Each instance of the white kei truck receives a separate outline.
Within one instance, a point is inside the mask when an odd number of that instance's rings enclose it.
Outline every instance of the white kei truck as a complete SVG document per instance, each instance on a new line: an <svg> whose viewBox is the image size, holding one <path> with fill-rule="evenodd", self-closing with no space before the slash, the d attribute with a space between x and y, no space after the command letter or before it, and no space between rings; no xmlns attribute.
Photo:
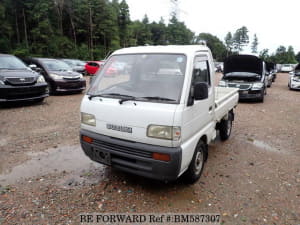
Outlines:
<svg viewBox="0 0 300 225"><path fill-rule="evenodd" d="M226 87L215 87L215 73L212 55L208 47L201 45L186 45L184 46L148 46L124 48L116 51L109 57L104 66L97 74L81 103L81 119L80 140L81 146L87 156L95 161L133 174L164 181L172 181L184 175L188 183L195 183L201 175L203 167L208 155L208 144L215 139L218 130L221 140L226 140L230 136L234 117L234 109L238 103L238 89Z"/></svg>

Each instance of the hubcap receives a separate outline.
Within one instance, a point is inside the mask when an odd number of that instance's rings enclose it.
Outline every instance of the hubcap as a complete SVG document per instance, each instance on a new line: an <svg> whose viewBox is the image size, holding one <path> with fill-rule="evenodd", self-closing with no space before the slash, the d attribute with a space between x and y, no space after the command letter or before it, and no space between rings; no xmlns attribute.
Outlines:
<svg viewBox="0 0 300 225"><path fill-rule="evenodd" d="M202 151L198 151L196 155L195 162L195 173L198 174L200 173L203 166L203 162L204 160Z"/></svg>

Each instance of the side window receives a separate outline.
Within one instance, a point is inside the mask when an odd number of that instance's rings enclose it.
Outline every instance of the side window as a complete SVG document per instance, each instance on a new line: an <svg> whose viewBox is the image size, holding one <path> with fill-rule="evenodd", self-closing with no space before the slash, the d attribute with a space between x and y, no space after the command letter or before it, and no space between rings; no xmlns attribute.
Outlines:
<svg viewBox="0 0 300 225"><path fill-rule="evenodd" d="M193 84L197 82L204 82L208 84L208 86L211 86L210 74L208 60L203 57L196 57L195 60L194 64L192 82Z"/></svg>

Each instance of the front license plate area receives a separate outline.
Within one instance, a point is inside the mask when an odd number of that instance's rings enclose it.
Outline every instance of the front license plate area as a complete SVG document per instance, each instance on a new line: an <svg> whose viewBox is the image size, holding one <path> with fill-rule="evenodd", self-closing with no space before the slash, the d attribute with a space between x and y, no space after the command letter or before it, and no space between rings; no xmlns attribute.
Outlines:
<svg viewBox="0 0 300 225"><path fill-rule="evenodd" d="M111 165L111 156L109 152L102 150L98 149L94 149L94 158L99 162L106 165Z"/></svg>

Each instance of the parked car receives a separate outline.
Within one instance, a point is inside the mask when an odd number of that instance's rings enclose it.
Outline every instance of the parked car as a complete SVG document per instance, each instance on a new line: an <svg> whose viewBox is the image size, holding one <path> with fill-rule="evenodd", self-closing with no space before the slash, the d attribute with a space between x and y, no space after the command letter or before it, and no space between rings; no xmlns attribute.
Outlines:
<svg viewBox="0 0 300 225"><path fill-rule="evenodd" d="M50 93L67 92L82 92L86 87L86 81L83 77L83 75L72 70L70 66L61 60L46 58L27 58L23 60L31 67L36 70L40 71L43 76L48 84L49 89Z"/></svg>
<svg viewBox="0 0 300 225"><path fill-rule="evenodd" d="M85 65L85 69L88 75L93 75L104 65L105 61L88 61Z"/></svg>
<svg viewBox="0 0 300 225"><path fill-rule="evenodd" d="M14 56L5 54L0 54L0 102L23 101L29 101L42 102L45 98L49 96L47 84L43 76L27 67L21 60Z"/></svg>
<svg viewBox="0 0 300 225"><path fill-rule="evenodd" d="M300 90L300 64L299 64L294 68L296 69L292 72L290 72L289 83L288 81L288 86L290 90Z"/></svg>
<svg viewBox="0 0 300 225"><path fill-rule="evenodd" d="M70 66L73 70L74 71L82 74L83 75L87 74L86 73L86 71L85 66L86 62L76 59L60 59L62 60Z"/></svg>
<svg viewBox="0 0 300 225"><path fill-rule="evenodd" d="M268 72L272 75L272 82L275 82L277 75L277 73L276 64L271 62L266 62L266 68Z"/></svg>
<svg viewBox="0 0 300 225"><path fill-rule="evenodd" d="M293 66L290 64L283 64L281 67L281 72L285 73L289 73L289 72L293 71Z"/></svg>
<svg viewBox="0 0 300 225"><path fill-rule="evenodd" d="M224 74L220 82L219 81L219 86L226 87L234 87L239 88L239 100L253 99L262 102L264 101L264 96L266 95L267 91L268 80L266 76L266 71L265 64L262 60L255 56L251 55L233 55L225 59L224 64Z"/></svg>
<svg viewBox="0 0 300 225"><path fill-rule="evenodd" d="M238 89L232 88L214 87L215 75L211 52L206 46L196 45L186 46L148 46L120 49L112 54L94 80L89 91L84 97L81 104L81 120L80 141L85 154L95 161L104 164L109 165L127 172L146 177L166 181L176 179L182 175L191 183L197 181L201 175L208 153L208 144L216 138L217 130L220 135L221 140L225 141L230 136L234 115L233 111L238 102ZM111 66L113 61L127 64L131 72L123 76L105 77L106 70Z"/></svg>

